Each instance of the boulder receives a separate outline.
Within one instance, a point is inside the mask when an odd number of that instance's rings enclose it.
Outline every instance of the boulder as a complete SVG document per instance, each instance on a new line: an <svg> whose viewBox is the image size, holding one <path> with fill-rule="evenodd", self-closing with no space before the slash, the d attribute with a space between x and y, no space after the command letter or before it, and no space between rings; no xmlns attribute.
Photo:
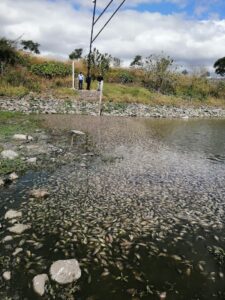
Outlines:
<svg viewBox="0 0 225 300"><path fill-rule="evenodd" d="M9 271L5 271L2 276L3 276L3 278L7 281L9 281L11 278L11 272Z"/></svg>
<svg viewBox="0 0 225 300"><path fill-rule="evenodd" d="M28 163L36 164L37 160L37 158L36 157L33 157L28 159L27 160Z"/></svg>
<svg viewBox="0 0 225 300"><path fill-rule="evenodd" d="M3 179L0 178L0 187L3 186L5 185L3 184L5 184Z"/></svg>
<svg viewBox="0 0 225 300"><path fill-rule="evenodd" d="M22 217L22 212L14 210L10 210L5 213L5 217L3 218L8 219L13 219Z"/></svg>
<svg viewBox="0 0 225 300"><path fill-rule="evenodd" d="M52 280L53 280L60 284L66 284L71 283L75 281L81 277L81 272L78 261L75 259L69 259L67 260L59 260L53 263L50 268L50 273Z"/></svg>
<svg viewBox="0 0 225 300"><path fill-rule="evenodd" d="M9 175L9 179L13 181L14 180L18 179L20 177L14 172Z"/></svg>
<svg viewBox="0 0 225 300"><path fill-rule="evenodd" d="M36 275L33 279L33 288L35 292L36 293L40 296L43 296L45 292L45 286L46 282L50 279L48 279L48 275L46 274L38 274L40 275Z"/></svg>
<svg viewBox="0 0 225 300"><path fill-rule="evenodd" d="M25 231L31 228L31 226L29 225L21 224L17 224L13 226L8 228L8 229L11 233L20 234L21 234Z"/></svg>
<svg viewBox="0 0 225 300"><path fill-rule="evenodd" d="M71 130L71 133L75 135L85 135L85 133L81 131L75 130Z"/></svg>
<svg viewBox="0 0 225 300"><path fill-rule="evenodd" d="M13 139L18 140L32 141L33 139L33 137L28 135L22 134L14 134Z"/></svg>
<svg viewBox="0 0 225 300"><path fill-rule="evenodd" d="M47 198L49 196L49 192L47 190L41 189L35 189L30 191L30 196L38 199L41 198Z"/></svg>
<svg viewBox="0 0 225 300"><path fill-rule="evenodd" d="M13 239L13 237L9 235L7 236L2 239L2 243L6 243L12 241Z"/></svg>
<svg viewBox="0 0 225 300"><path fill-rule="evenodd" d="M15 256L24 250L22 249L24 248L16 248L12 255Z"/></svg>
<svg viewBox="0 0 225 300"><path fill-rule="evenodd" d="M18 153L12 150L5 150L1 152L1 156L5 159L9 159L12 160L18 157L19 156Z"/></svg>

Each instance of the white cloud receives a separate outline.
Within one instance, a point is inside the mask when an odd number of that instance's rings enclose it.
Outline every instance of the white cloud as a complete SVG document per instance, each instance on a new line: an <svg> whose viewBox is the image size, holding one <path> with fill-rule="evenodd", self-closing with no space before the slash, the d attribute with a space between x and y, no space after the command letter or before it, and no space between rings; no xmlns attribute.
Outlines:
<svg viewBox="0 0 225 300"><path fill-rule="evenodd" d="M225 20L211 20L201 21L188 19L183 15L162 15L158 13L140 12L126 8L119 12L119 14L115 17L96 42L94 46L104 52L107 52L126 61L133 58L137 54L147 56L153 53L159 53L162 51L171 56L176 60L185 64L208 66L212 65L216 59L225 55L224 51L225 47ZM46 0L0 0L0 35L13 39L23 34L23 39L31 39L41 44L41 53L55 56L67 58L69 53L75 48L84 48L87 53L90 35L91 12L85 8L78 10L72 6L79 1L69 0L48 1ZM133 0L132 3L135 4L145 1ZM185 2L173 0L180 4ZM104 18L98 26L104 23Z"/></svg>

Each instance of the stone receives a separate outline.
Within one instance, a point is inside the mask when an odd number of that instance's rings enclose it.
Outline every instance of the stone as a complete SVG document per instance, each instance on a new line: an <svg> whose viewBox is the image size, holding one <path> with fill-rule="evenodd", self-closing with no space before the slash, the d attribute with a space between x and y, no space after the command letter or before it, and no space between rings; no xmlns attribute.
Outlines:
<svg viewBox="0 0 225 300"><path fill-rule="evenodd" d="M9 179L13 181L14 180L18 179L20 177L14 172L9 175Z"/></svg>
<svg viewBox="0 0 225 300"><path fill-rule="evenodd" d="M22 249L24 248L16 248L12 255L15 256L24 250Z"/></svg>
<svg viewBox="0 0 225 300"><path fill-rule="evenodd" d="M18 153L12 150L5 150L1 152L1 156L5 159L9 159L12 160L18 157L19 156Z"/></svg>
<svg viewBox="0 0 225 300"><path fill-rule="evenodd" d="M5 185L3 184L5 184L3 179L0 178L0 187L3 186Z"/></svg>
<svg viewBox="0 0 225 300"><path fill-rule="evenodd" d="M28 163L36 164L37 160L37 158L36 157L33 157L28 159L27 160Z"/></svg>
<svg viewBox="0 0 225 300"><path fill-rule="evenodd" d="M40 275L36 275L33 279L33 288L35 292L36 293L40 296L43 296L45 292L45 285L46 283L49 279L47 274L38 274Z"/></svg>
<svg viewBox="0 0 225 300"><path fill-rule="evenodd" d="M33 139L33 137L28 135L22 134L14 134L13 139L17 140L21 140L32 141Z"/></svg>
<svg viewBox="0 0 225 300"><path fill-rule="evenodd" d="M81 277L81 272L78 261L75 259L69 259L67 260L59 260L53 263L50 268L50 273L52 280L53 280L60 284L64 284L71 283L77 280Z"/></svg>
<svg viewBox="0 0 225 300"><path fill-rule="evenodd" d="M22 217L22 212L14 210L10 210L6 212L4 218L7 219L13 219Z"/></svg>
<svg viewBox="0 0 225 300"><path fill-rule="evenodd" d="M85 133L81 131L75 130L71 130L71 133L77 135L85 135Z"/></svg>
<svg viewBox="0 0 225 300"><path fill-rule="evenodd" d="M13 226L8 228L8 229L11 233L20 234L21 234L25 231L31 228L31 226L29 225L21 224L17 224Z"/></svg>
<svg viewBox="0 0 225 300"><path fill-rule="evenodd" d="M38 199L41 198L46 198L50 195L48 191L43 189L44 190L40 189L35 189L31 191L30 192L30 196Z"/></svg>
<svg viewBox="0 0 225 300"><path fill-rule="evenodd" d="M9 281L11 278L11 272L9 271L5 271L2 276L3 276L3 278L7 281Z"/></svg>
<svg viewBox="0 0 225 300"><path fill-rule="evenodd" d="M13 239L13 237L9 235L7 236L2 239L2 243L6 243L12 241Z"/></svg>

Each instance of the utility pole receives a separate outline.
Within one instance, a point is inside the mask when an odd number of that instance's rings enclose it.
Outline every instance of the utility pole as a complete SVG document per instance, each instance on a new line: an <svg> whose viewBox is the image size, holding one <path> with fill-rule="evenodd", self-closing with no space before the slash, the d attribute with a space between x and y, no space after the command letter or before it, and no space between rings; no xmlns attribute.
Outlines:
<svg viewBox="0 0 225 300"><path fill-rule="evenodd" d="M93 5L93 13L92 20L91 33L90 44L88 58L87 77L87 89L90 90L91 84L91 76L90 72L91 68L91 61L92 47L93 43L98 37L112 19L116 14L122 6L126 0L122 0L122 1L118 7L116 9L111 16L98 32L94 37L94 29L96 24L110 6L113 2L115 0L110 0L109 2L97 18L96 19L97 0L92 0Z"/></svg>

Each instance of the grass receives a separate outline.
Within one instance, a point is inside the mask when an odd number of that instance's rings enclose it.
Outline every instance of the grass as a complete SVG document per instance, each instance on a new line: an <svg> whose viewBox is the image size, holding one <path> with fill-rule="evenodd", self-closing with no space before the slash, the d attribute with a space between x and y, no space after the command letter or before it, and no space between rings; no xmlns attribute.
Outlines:
<svg viewBox="0 0 225 300"><path fill-rule="evenodd" d="M5 175L11 173L15 171L17 172L21 172L27 169L26 163L18 158L19 159L10 160L6 159L2 160L0 160L0 175Z"/></svg>
<svg viewBox="0 0 225 300"><path fill-rule="evenodd" d="M209 97L203 100L171 95L164 95L160 93L150 91L143 87L131 85L127 85L112 83L105 83L104 86L104 90L103 94L105 102L124 103L139 103L153 105L160 105L181 107L184 106L192 106L199 107L203 105L211 106L216 107L221 107L225 108L225 100L217 98Z"/></svg>
<svg viewBox="0 0 225 300"><path fill-rule="evenodd" d="M13 112L0 112L0 137L7 137L12 135L16 133L22 133L27 134L32 132L39 127L40 123L39 119L38 121L34 116L29 115L25 115L21 113Z"/></svg>
<svg viewBox="0 0 225 300"><path fill-rule="evenodd" d="M14 87L16 86L6 85L0 85L0 96L12 97L16 97L20 98L26 95L29 91L26 87L22 86Z"/></svg>
<svg viewBox="0 0 225 300"><path fill-rule="evenodd" d="M54 90L53 91L53 95L57 97L64 98L69 98L74 97L78 95L78 92L76 90L70 89L72 88L60 87L62 88L57 88Z"/></svg>

